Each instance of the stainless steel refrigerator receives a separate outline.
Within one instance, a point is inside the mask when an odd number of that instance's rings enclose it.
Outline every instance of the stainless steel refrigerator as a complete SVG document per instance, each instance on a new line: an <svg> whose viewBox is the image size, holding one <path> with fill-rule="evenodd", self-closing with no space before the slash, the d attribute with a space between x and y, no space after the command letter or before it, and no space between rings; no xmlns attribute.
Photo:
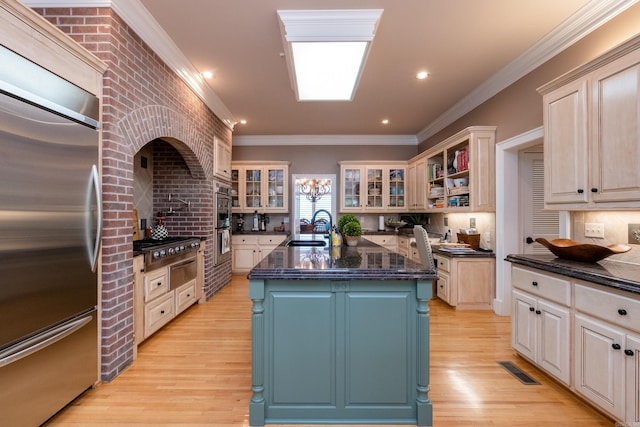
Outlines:
<svg viewBox="0 0 640 427"><path fill-rule="evenodd" d="M0 189L0 426L39 426L98 380L97 263L101 234L101 207L99 174L98 98L0 46Z"/></svg>

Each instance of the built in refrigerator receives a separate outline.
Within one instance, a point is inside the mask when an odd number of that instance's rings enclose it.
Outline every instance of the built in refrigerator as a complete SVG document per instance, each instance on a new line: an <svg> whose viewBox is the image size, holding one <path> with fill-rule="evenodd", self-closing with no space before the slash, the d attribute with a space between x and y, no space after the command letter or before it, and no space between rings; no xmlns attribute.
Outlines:
<svg viewBox="0 0 640 427"><path fill-rule="evenodd" d="M98 380L97 262L101 236L101 211L99 165L98 99L92 95L0 46L0 199L0 426L39 426Z"/></svg>

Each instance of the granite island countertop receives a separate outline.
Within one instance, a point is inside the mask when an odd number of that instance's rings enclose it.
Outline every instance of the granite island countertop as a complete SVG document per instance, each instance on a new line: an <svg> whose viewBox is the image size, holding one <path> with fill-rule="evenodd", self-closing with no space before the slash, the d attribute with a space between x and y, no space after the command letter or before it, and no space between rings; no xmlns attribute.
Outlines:
<svg viewBox="0 0 640 427"><path fill-rule="evenodd" d="M551 254L547 255L534 255L510 254L504 259L513 263L535 268L545 271L570 277L637 294L640 294L640 269L637 265L609 260L605 259L596 263L589 263L573 261L558 258Z"/></svg>
<svg viewBox="0 0 640 427"><path fill-rule="evenodd" d="M289 279L350 280L437 280L437 271L423 268L422 264L411 260L395 252L363 239L354 248L344 245L330 249L329 246L321 247L286 247L287 240L277 247L250 271L248 279ZM326 240L323 235L291 235L294 239Z"/></svg>

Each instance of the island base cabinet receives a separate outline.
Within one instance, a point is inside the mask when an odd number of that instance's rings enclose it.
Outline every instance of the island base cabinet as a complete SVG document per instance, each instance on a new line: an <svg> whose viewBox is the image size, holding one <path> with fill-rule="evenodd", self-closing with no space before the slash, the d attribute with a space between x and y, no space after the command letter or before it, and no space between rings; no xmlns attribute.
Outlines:
<svg viewBox="0 0 640 427"><path fill-rule="evenodd" d="M253 303L253 396L250 406L250 425L290 423L332 423L349 424L354 423L415 424L428 427L432 422L431 402L428 398L428 361L429 322L427 301L431 296L431 282L401 281L389 283L385 281L250 280L250 292Z"/></svg>

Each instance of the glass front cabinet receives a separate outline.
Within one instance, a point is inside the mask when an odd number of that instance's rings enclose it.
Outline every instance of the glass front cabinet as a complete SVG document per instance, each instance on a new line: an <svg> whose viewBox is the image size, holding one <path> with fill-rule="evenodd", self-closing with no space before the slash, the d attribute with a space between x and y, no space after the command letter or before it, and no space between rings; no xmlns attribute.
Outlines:
<svg viewBox="0 0 640 427"><path fill-rule="evenodd" d="M232 211L239 213L248 213L256 211L260 213L267 212L288 212L288 162L270 162L266 164L262 162L233 162L231 174Z"/></svg>
<svg viewBox="0 0 640 427"><path fill-rule="evenodd" d="M406 211L407 207L406 189L406 180L407 166L406 162L381 162L374 164L368 164L364 162L340 162L341 202L340 212L373 212Z"/></svg>

